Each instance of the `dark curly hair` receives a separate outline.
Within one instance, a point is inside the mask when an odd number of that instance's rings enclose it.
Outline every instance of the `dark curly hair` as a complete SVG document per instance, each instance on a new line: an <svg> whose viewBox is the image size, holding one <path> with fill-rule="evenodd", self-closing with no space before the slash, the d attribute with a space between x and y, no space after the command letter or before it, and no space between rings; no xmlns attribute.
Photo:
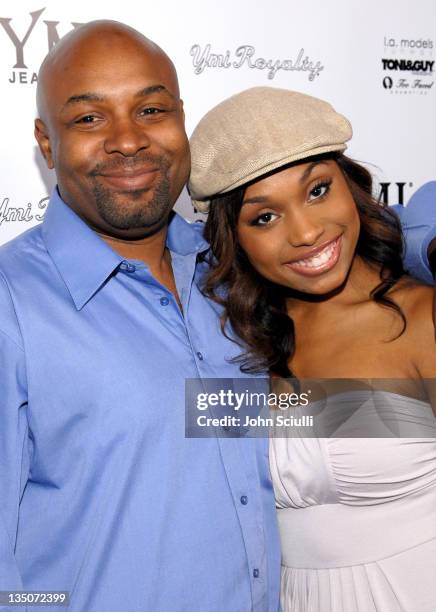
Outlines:
<svg viewBox="0 0 436 612"><path fill-rule="evenodd" d="M205 236L211 247L207 257L210 267L203 289L204 294L224 307L221 323L223 334L228 320L238 338L237 342L246 350L234 361L241 362L241 371L254 373L266 370L283 377L293 376L288 364L295 351L295 336L294 323L287 313L286 300L289 295L289 289L275 284L264 278L254 269L238 242L237 225L246 185L212 200L205 228ZM386 294L405 273L402 262L403 242L400 222L394 212L373 198L373 178L366 168L342 154L328 154L309 159L334 159L342 171L357 207L361 225L356 251L366 262L377 265L380 269L380 282L370 294L372 299L380 305L393 309L402 319L403 327L399 335L406 329L406 320L401 308Z"/></svg>

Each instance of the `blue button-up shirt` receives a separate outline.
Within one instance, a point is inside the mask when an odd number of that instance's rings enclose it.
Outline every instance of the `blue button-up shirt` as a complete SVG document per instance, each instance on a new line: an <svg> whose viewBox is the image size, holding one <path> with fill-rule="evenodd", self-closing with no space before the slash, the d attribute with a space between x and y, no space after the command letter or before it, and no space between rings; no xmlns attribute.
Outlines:
<svg viewBox="0 0 436 612"><path fill-rule="evenodd" d="M227 362L239 349L220 332L216 305L204 298L199 289L207 264L197 262L197 255L207 248L199 224L190 224L174 214L169 227L167 243L184 315L170 292L153 278L144 262L123 260L68 207L54 191L43 223L0 248L0 590L70 591L70 612L264 612L278 609L280 559L273 495L267 464L267 439L185 439L184 385L187 378L241 377L238 365Z"/></svg>
<svg viewBox="0 0 436 612"><path fill-rule="evenodd" d="M400 218L405 238L406 245L404 261L405 267L410 274L419 278L429 284L433 284L433 276L429 268L427 252L431 241L436 237L436 181L430 181L421 186L412 196L406 206L396 205L392 207Z"/></svg>

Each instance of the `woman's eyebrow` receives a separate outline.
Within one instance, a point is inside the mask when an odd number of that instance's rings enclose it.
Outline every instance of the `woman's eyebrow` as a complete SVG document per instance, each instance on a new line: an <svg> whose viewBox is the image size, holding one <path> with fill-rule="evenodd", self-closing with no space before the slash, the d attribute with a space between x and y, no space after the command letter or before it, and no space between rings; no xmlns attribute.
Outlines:
<svg viewBox="0 0 436 612"><path fill-rule="evenodd" d="M305 170L301 176L299 180L300 184L306 181L309 177L315 167L321 164L326 164L327 162L323 160L318 160L320 161L315 161L310 164Z"/></svg>
<svg viewBox="0 0 436 612"><path fill-rule="evenodd" d="M323 160L318 160L320 161L315 161L309 164L309 165L304 171L299 179L299 183L304 183L309 177L312 172L318 165L323 164L327 164L327 161ZM252 204L268 203L268 197L260 195L249 198L243 200L243 204Z"/></svg>
<svg viewBox="0 0 436 612"><path fill-rule="evenodd" d="M270 200L265 196L260 195L258 196L254 196L251 198L244 199L242 205L248 204L253 204L266 203Z"/></svg>

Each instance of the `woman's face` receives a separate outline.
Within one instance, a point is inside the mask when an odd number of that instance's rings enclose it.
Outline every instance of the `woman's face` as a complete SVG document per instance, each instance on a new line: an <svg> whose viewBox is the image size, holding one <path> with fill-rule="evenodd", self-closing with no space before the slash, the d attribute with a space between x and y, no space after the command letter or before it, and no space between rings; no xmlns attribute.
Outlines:
<svg viewBox="0 0 436 612"><path fill-rule="evenodd" d="M240 244L255 269L264 277L276 283L307 294L324 295L340 287L346 279L352 263L360 228L359 216L352 196L345 179L337 163L332 160L320 160L296 165L275 173L252 184L246 189L238 222L238 235Z"/></svg>

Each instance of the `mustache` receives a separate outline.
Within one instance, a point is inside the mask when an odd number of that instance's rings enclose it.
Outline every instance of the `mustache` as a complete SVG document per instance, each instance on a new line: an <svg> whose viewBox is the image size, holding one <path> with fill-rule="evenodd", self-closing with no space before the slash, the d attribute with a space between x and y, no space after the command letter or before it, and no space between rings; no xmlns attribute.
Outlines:
<svg viewBox="0 0 436 612"><path fill-rule="evenodd" d="M134 172L146 166L155 166L159 168L165 173L168 169L170 164L167 158L161 155L142 154L132 157L111 160L106 162L98 162L89 173L89 176L97 176L103 173L109 173L114 170L117 171L123 171Z"/></svg>

